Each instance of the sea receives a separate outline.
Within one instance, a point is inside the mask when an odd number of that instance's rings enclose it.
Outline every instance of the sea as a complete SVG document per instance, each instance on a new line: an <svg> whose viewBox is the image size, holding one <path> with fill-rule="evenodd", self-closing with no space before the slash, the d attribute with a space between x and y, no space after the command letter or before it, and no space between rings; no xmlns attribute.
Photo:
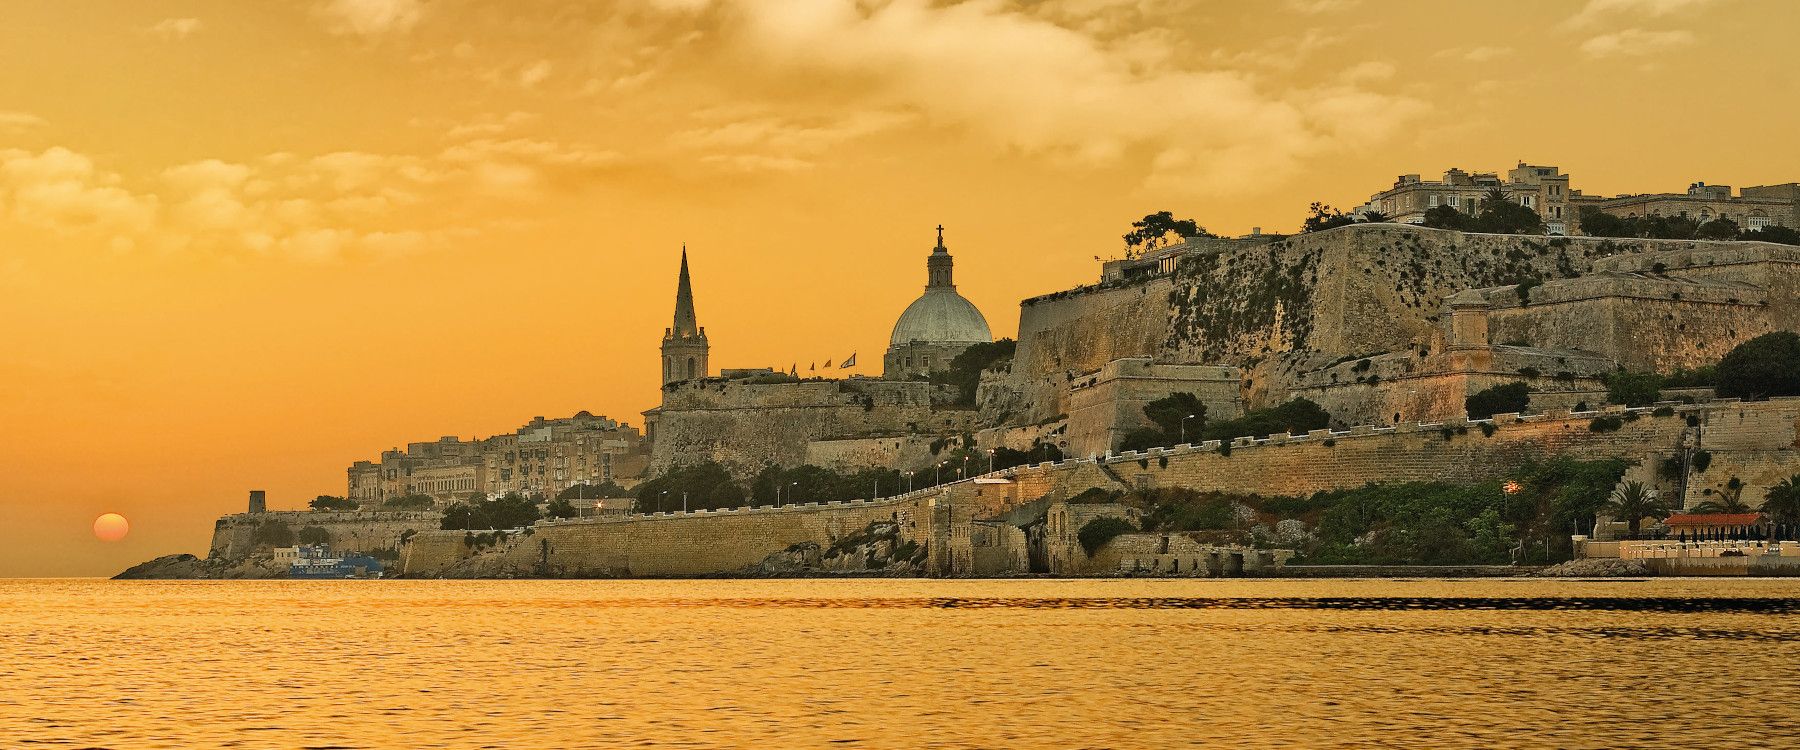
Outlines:
<svg viewBox="0 0 1800 750"><path fill-rule="evenodd" d="M1662 748L1787 747L1800 738L1800 580L1736 579L1603 580L1127 580L131 581L42 579L0 581L0 748Z"/></svg>

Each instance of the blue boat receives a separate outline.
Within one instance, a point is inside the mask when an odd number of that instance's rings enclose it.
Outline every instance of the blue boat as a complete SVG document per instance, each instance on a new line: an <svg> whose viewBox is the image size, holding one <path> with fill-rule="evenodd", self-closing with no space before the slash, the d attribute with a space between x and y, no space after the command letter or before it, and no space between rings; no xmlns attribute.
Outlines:
<svg viewBox="0 0 1800 750"><path fill-rule="evenodd" d="M365 555L332 556L327 545L304 545L280 551L287 553L281 556L290 558L289 579L328 579L381 578L384 569L380 561Z"/></svg>

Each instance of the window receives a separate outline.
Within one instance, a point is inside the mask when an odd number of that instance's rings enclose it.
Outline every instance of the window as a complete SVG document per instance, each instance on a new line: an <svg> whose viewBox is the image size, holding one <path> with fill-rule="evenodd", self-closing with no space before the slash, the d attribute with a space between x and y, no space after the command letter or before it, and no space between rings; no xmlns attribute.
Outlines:
<svg viewBox="0 0 1800 750"><path fill-rule="evenodd" d="M1566 233L1566 225L1562 222L1547 222L1546 227L1547 233L1557 235L1561 235Z"/></svg>
<svg viewBox="0 0 1800 750"><path fill-rule="evenodd" d="M1439 204L1439 196L1436 194L1429 195L1428 204L1429 207L1437 207Z"/></svg>
<svg viewBox="0 0 1800 750"><path fill-rule="evenodd" d="M1770 218L1760 212L1755 212L1747 218L1747 228L1754 230L1758 230L1770 226L1771 222Z"/></svg>
<svg viewBox="0 0 1800 750"><path fill-rule="evenodd" d="M1448 206L1455 208L1460 208L1460 196L1455 195L1451 195L1446 198Z"/></svg>

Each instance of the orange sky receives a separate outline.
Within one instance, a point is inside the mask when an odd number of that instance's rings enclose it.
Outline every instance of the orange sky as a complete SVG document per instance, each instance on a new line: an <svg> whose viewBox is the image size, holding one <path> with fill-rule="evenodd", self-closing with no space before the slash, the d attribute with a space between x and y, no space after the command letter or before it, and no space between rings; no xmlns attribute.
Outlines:
<svg viewBox="0 0 1800 750"><path fill-rule="evenodd" d="M1744 185L1800 180L1792 129L1800 114L1792 40L1800 5L1780 0L1612 0L1490 3L1317 0L1254 3L1099 0L933 3L911 0L642 0L600 3L323 0L269 3L11 0L0 11L0 456L0 575L106 575L159 553L204 552L213 517L242 509L247 489L267 489L276 508L344 490L344 466L403 441L507 432L530 418L591 410L635 423L655 399L656 345L670 313L679 244L691 247L699 314L713 341L713 366L783 366L859 353L860 372L876 374L891 322L921 287L934 224L945 223L961 290L986 313L997 336L1015 332L1019 298L1092 281L1133 217L1167 208L1221 233L1293 229L1313 199L1351 207L1403 172L1507 168L1520 159L1563 166L1588 193L1678 191L1694 180ZM92 539L91 520L109 510L132 519L132 536L112 545Z"/></svg>

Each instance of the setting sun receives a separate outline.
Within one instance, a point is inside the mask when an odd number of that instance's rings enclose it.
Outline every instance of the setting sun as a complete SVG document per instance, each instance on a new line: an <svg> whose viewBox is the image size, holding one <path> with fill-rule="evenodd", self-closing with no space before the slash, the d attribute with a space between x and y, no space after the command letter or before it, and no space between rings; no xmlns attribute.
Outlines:
<svg viewBox="0 0 1800 750"><path fill-rule="evenodd" d="M130 525L126 518L116 513L107 513L97 517L93 524L93 534L102 541L111 542L122 540L130 532Z"/></svg>

